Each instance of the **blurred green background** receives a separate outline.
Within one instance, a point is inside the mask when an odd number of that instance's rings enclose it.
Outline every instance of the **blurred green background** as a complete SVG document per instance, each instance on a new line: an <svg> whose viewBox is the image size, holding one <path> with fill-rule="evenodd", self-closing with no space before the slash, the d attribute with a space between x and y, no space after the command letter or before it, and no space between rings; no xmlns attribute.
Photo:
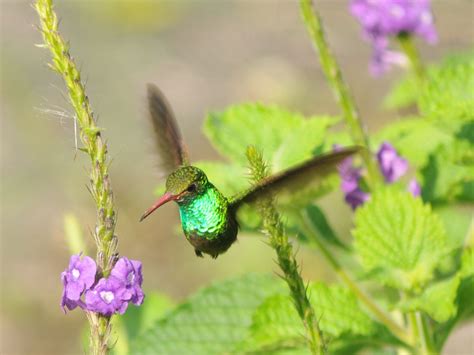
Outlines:
<svg viewBox="0 0 474 355"><path fill-rule="evenodd" d="M303 113L337 114L339 110L326 84L300 18L297 1L281 0L244 1L57 1L55 7L61 18L60 31L71 44L72 54L81 68L91 102L108 142L112 159L111 176L119 215L117 230L120 253L144 262L145 290L158 290L179 301L210 281L254 271L275 272L274 254L261 237L241 235L238 243L217 260L197 258L177 227L178 215L176 206L169 205L141 224L137 219L154 199L153 190L160 180L151 135L146 124L145 83L152 82L161 87L173 106L193 159L219 159L199 129L208 110L222 110L229 104L250 101L278 104ZM2 0L0 13L1 73L1 298L0 313L1 325L0 354L84 353L79 337L85 318L81 312L62 313L59 304L61 293L60 273L67 265L70 254L64 239L64 215L71 212L79 219L92 256L94 252L91 234L95 221L95 212L91 198L86 189L89 162L83 154L75 151L74 123L62 80L45 66L50 59L48 51L33 46L42 41L36 26L38 21L29 1ZM369 131L375 131L398 114L384 111L380 103L392 82L403 74L397 69L379 79L370 79L367 68L371 48L361 38L359 26L347 11L348 1L322 0L317 2L325 22L330 42L357 100ZM471 48L474 35L473 2L465 0L434 1L434 11L440 39L438 46L419 45L424 59L436 60L446 54ZM348 237L351 212L343 203L341 193L336 193L321 202L336 230ZM301 247L299 253L305 278L332 280L335 276L319 258L317 252ZM451 338L446 353L460 354L472 338L473 327L461 329Z"/></svg>

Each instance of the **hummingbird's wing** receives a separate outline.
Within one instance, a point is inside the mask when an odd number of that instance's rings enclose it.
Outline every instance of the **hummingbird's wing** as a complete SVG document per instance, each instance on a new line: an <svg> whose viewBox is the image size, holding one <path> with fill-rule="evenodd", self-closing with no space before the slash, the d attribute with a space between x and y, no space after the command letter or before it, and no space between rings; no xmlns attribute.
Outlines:
<svg viewBox="0 0 474 355"><path fill-rule="evenodd" d="M242 204L253 203L262 198L268 197L283 192L283 190L294 191L319 180L334 172L339 164L346 158L358 152L361 148L359 147L348 147L340 150L336 152L320 155L293 167L268 177L264 179L244 192L233 197L230 202L230 206L236 211Z"/></svg>
<svg viewBox="0 0 474 355"><path fill-rule="evenodd" d="M162 167L167 173L171 172L184 165L189 165L189 161L188 154L172 109L164 95L156 85L148 83L147 88L149 115L156 137L156 146L160 155Z"/></svg>

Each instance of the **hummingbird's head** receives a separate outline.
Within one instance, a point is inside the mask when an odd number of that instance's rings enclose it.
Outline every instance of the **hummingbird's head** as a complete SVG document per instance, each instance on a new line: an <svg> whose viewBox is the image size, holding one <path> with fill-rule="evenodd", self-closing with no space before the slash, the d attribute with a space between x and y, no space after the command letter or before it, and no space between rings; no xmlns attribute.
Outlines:
<svg viewBox="0 0 474 355"><path fill-rule="evenodd" d="M192 166L185 166L176 170L168 176L166 183L166 192L175 197L174 200L181 202L191 199L195 196L205 191L208 180L204 172L199 168Z"/></svg>
<svg viewBox="0 0 474 355"><path fill-rule="evenodd" d="M201 169L191 166L184 166L176 170L169 175L166 182L166 191L143 215L140 220L141 221L162 205L170 201L175 201L179 204L192 200L196 196L204 192L207 186L208 182L207 176L205 174Z"/></svg>

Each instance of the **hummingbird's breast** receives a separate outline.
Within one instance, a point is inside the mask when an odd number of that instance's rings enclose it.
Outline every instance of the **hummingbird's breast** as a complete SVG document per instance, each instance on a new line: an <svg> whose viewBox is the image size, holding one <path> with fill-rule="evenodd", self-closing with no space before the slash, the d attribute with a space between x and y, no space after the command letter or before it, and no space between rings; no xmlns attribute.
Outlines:
<svg viewBox="0 0 474 355"><path fill-rule="evenodd" d="M191 236L211 240L219 238L228 228L228 201L211 183L205 192L188 201L179 208L183 231L187 237Z"/></svg>

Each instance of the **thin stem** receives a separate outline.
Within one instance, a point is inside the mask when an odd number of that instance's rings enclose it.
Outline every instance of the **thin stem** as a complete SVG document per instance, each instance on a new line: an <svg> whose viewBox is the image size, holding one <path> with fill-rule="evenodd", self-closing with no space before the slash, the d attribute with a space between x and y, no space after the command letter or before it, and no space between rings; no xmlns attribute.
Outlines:
<svg viewBox="0 0 474 355"><path fill-rule="evenodd" d="M409 334L386 314L383 310L382 311L369 296L365 294L346 272L331 253L329 249L321 242L312 224L309 220L309 217L305 211L302 211L299 217L300 221L299 225L302 230L308 237L313 235L313 238L309 238L311 242L315 244L340 278L346 285L350 289L378 320L382 323L397 337L402 341L408 344L411 344L411 338Z"/></svg>
<svg viewBox="0 0 474 355"><path fill-rule="evenodd" d="M306 329L308 345L313 354L322 354L326 353L326 348L322 332L319 327L317 318L308 296L306 286L301 276L297 261L279 214L276 209L272 197L259 202L259 208L262 214L264 230L269 237L269 243L276 252L278 264L283 272L283 277L287 284L296 309ZM252 178L256 183L268 176L267 168L260 153L253 147L247 148L247 157L250 163Z"/></svg>
<svg viewBox="0 0 474 355"><path fill-rule="evenodd" d="M421 61L419 53L411 35L403 33L397 36L400 46L409 60L411 68L413 71L417 79L421 82L425 79L425 71Z"/></svg>
<svg viewBox="0 0 474 355"><path fill-rule="evenodd" d="M420 349L420 353L428 355L436 354L438 353L435 349L428 327L426 320L420 311L410 313L410 315L414 314L414 321L413 326L418 330L414 331L414 335L418 340Z"/></svg>
<svg viewBox="0 0 474 355"><path fill-rule="evenodd" d="M84 146L83 150L89 155L92 167L90 171L90 182L89 189L95 201L97 210L97 218L94 236L97 247L97 264L103 276L108 276L115 262L116 257L118 240L114 233L116 222L116 215L114 210L113 195L108 170L109 161L107 155L107 147L101 135L101 130L97 125L79 72L70 54L68 46L58 32L58 20L53 8L52 0L37 0L35 7L40 19L42 36L44 41L43 47L48 48L52 55L52 63L48 65L55 71L62 76L66 85L70 102L74 109L80 131L80 139ZM110 318L98 315L89 315L89 320L91 328L91 346L93 354L105 354L108 350L107 341L110 330Z"/></svg>
<svg viewBox="0 0 474 355"><path fill-rule="evenodd" d="M339 66L327 43L321 19L318 12L314 8L311 0L300 0L300 7L302 16L306 27L312 40L313 44L319 55L320 64L328 82L332 89L343 112L343 115L347 124L354 143L365 148L361 153L361 155L368 172L368 182L370 189L383 182L382 178L370 150L369 140L364 128L354 100L347 85L344 80Z"/></svg>

